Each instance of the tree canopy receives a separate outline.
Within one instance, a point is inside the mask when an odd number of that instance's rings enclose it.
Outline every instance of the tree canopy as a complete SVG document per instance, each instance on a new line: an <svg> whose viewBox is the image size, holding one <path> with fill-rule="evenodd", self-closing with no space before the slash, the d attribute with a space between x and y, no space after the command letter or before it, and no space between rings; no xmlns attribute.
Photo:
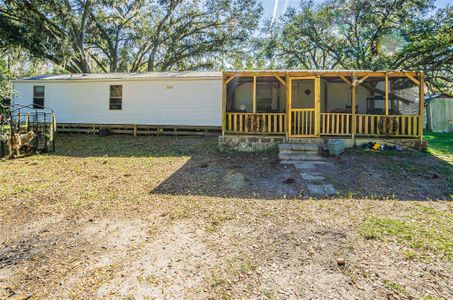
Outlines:
<svg viewBox="0 0 453 300"><path fill-rule="evenodd" d="M452 94L453 36L452 7L435 10L433 0L331 0L315 1L301 0L297 8L289 8L282 17L274 22L262 19L263 8L259 0L99 0L0 0L0 61L4 60L6 53L21 53L13 57L16 64L30 66L31 61L38 62L44 67L52 66L52 70L77 73L100 72L128 72L242 68L337 69L399 70L407 69L425 71L427 83L431 92L442 92ZM0 71L2 78L17 75L23 76L23 72L16 72L4 64Z"/></svg>
<svg viewBox="0 0 453 300"><path fill-rule="evenodd" d="M452 51L453 43L452 8L448 7L430 16L433 8L433 1L427 0L327 0L316 5L311 1L302 1L299 9L289 9L275 28L262 43L261 56L275 65L287 68L327 69L386 70L424 70L427 74L427 82L432 90L452 90L450 79L452 73L453 57Z"/></svg>
<svg viewBox="0 0 453 300"><path fill-rule="evenodd" d="M257 27L262 10L262 6L254 0L212 0L204 1L202 6L200 1L172 0L147 1L143 0L104 0L100 1L84 0L9 0L0 2L0 35L3 45L18 46L28 50L31 55L47 59L71 72L78 73L101 72L124 72L182 70L219 67L224 63L221 59L224 52L240 51L247 38Z"/></svg>
<svg viewBox="0 0 453 300"><path fill-rule="evenodd" d="M12 77L6 65L6 62L2 59L0 59L0 104L2 104L6 103L8 99L12 94L12 86L10 82L11 77Z"/></svg>

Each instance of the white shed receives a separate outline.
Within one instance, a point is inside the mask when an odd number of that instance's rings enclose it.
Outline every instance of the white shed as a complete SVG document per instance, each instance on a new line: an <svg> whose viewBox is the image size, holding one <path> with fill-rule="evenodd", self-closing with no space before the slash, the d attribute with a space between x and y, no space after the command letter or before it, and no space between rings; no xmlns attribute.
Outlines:
<svg viewBox="0 0 453 300"><path fill-rule="evenodd" d="M129 124L179 126L211 126L220 127L222 123L222 72L151 72L143 73L79 74L45 75L21 79L13 82L16 93L12 104L33 105L39 109L40 105L53 109L58 123L97 124Z"/></svg>
<svg viewBox="0 0 453 300"><path fill-rule="evenodd" d="M425 115L424 122L425 128L434 132L453 132L453 97L449 95L445 94L436 94L425 97Z"/></svg>

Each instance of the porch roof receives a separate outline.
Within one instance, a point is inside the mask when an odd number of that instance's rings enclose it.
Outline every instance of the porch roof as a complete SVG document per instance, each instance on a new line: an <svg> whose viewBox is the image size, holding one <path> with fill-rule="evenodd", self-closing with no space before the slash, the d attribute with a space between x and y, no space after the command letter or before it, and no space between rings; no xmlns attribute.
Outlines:
<svg viewBox="0 0 453 300"><path fill-rule="evenodd" d="M124 80L146 80L177 79L222 79L222 73L214 71L184 71L178 72L174 72L146 72L124 73L94 73L72 74L46 74L15 80L15 82L28 81L82 81L86 80L97 81Z"/></svg>
<svg viewBox="0 0 453 300"><path fill-rule="evenodd" d="M421 73L416 71L400 70L382 70L378 71L368 70L319 70L287 69L279 70L228 70L224 71L224 76L268 76L288 76L316 76L318 75L324 77L349 76L380 76L399 77L403 77L407 75L413 76L417 76Z"/></svg>

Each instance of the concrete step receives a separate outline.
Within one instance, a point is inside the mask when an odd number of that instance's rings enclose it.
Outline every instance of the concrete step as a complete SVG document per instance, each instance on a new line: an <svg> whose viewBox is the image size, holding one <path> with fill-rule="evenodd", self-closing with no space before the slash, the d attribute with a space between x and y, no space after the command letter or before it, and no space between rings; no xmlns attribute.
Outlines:
<svg viewBox="0 0 453 300"><path fill-rule="evenodd" d="M283 165L290 164L296 164L302 162L299 160L282 160L281 159L280 164L285 164Z"/></svg>
<svg viewBox="0 0 453 300"><path fill-rule="evenodd" d="M279 150L279 154L293 154L293 150L289 149L282 149L284 150Z"/></svg>
<svg viewBox="0 0 453 300"><path fill-rule="evenodd" d="M333 164L331 162L321 161L308 161L306 162L302 162L294 164L294 165L296 169L307 170L315 170L318 168L322 168L322 166L328 166Z"/></svg>
<svg viewBox="0 0 453 300"><path fill-rule="evenodd" d="M319 150L319 146L315 144L291 144L291 147L293 151L315 151L317 152Z"/></svg>
<svg viewBox="0 0 453 300"><path fill-rule="evenodd" d="M325 195L332 195L336 193L336 190L332 184L325 183L321 184L314 184L310 183L306 185L310 193L314 195L324 196Z"/></svg>
<svg viewBox="0 0 453 300"><path fill-rule="evenodd" d="M321 138L289 138L291 139L287 140L287 143L294 144L315 144L320 145L324 143L324 140Z"/></svg>
<svg viewBox="0 0 453 300"><path fill-rule="evenodd" d="M292 144L287 143L283 144L279 144L278 146L280 154L281 153L288 153L298 151L313 151L317 152L319 149L319 145L310 143L300 144Z"/></svg>
<svg viewBox="0 0 453 300"><path fill-rule="evenodd" d="M286 151L292 151L292 149L291 144L285 143L280 143L279 145L278 143L279 152Z"/></svg>
<svg viewBox="0 0 453 300"><path fill-rule="evenodd" d="M279 158L280 160L293 161L320 161L325 160L325 159L317 154L317 152L313 152L305 151L306 152L301 152L283 153L279 153Z"/></svg>
<svg viewBox="0 0 453 300"><path fill-rule="evenodd" d="M325 180L325 177L318 175L307 173L300 173L300 177L301 176L303 180L310 182L320 182Z"/></svg>

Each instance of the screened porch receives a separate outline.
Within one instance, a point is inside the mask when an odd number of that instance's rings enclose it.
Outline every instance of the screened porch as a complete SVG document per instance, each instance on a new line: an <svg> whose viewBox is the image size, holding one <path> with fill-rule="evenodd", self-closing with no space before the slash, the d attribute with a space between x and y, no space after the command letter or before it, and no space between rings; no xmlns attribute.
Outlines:
<svg viewBox="0 0 453 300"><path fill-rule="evenodd" d="M224 132L229 133L272 134L285 134L287 125L286 116L286 83L284 77L272 76L237 76L231 77L224 82L225 88L225 123Z"/></svg>
<svg viewBox="0 0 453 300"><path fill-rule="evenodd" d="M422 120L424 91L423 86L423 74L415 72L330 71L239 71L224 73L223 88L223 117L222 130L223 134L272 135L284 135L289 138L332 136L350 137L361 136L404 137L413 138L422 136Z"/></svg>

